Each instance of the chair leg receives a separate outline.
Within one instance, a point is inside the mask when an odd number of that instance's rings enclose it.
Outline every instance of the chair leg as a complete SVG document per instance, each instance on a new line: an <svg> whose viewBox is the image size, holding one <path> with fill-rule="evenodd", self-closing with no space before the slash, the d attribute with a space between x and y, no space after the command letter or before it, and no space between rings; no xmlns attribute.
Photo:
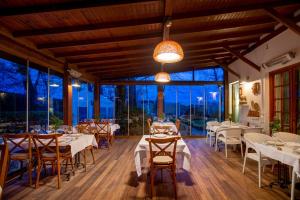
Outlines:
<svg viewBox="0 0 300 200"><path fill-rule="evenodd" d="M261 162L259 158L258 163L258 174L259 184L259 188L261 188Z"/></svg>
<svg viewBox="0 0 300 200"><path fill-rule="evenodd" d="M28 169L29 183L30 187L32 184L32 162L33 161L29 160L28 165Z"/></svg>
<svg viewBox="0 0 300 200"><path fill-rule="evenodd" d="M73 159L74 158L70 157L71 168L73 172L74 170L74 168Z"/></svg>
<svg viewBox="0 0 300 200"><path fill-rule="evenodd" d="M94 156L93 147L91 147L90 151L92 156L93 162L93 164L95 164L95 160Z"/></svg>
<svg viewBox="0 0 300 200"><path fill-rule="evenodd" d="M296 174L293 170L292 172L292 177L291 192L291 200L295 200L294 199L295 194L294 196L295 187L296 178Z"/></svg>
<svg viewBox="0 0 300 200"><path fill-rule="evenodd" d="M243 159L243 146L242 142L240 143L241 149L241 155Z"/></svg>
<svg viewBox="0 0 300 200"><path fill-rule="evenodd" d="M86 149L84 149L83 152L84 161L85 173L87 171L86 168Z"/></svg>
<svg viewBox="0 0 300 200"><path fill-rule="evenodd" d="M69 159L66 159L65 168L66 173L67 171Z"/></svg>
<svg viewBox="0 0 300 200"><path fill-rule="evenodd" d="M212 135L209 135L209 142L211 148L212 145Z"/></svg>
<svg viewBox="0 0 300 200"><path fill-rule="evenodd" d="M150 180L151 184L150 191L150 195L151 199L152 199L154 191L154 185L155 171L156 170L152 169L150 171L150 178L151 176Z"/></svg>
<svg viewBox="0 0 300 200"><path fill-rule="evenodd" d="M57 185L58 189L62 188L61 187L61 175L60 171L61 171L60 161L58 158L57 163L57 178L58 178L57 182L58 180Z"/></svg>
<svg viewBox="0 0 300 200"><path fill-rule="evenodd" d="M243 166L243 170L242 171L244 175L245 172L245 168L247 157L247 151L245 154Z"/></svg>
<svg viewBox="0 0 300 200"><path fill-rule="evenodd" d="M36 183L35 185L36 189L39 187L39 183L41 168L41 162L42 161L38 160L37 172Z"/></svg>
<svg viewBox="0 0 300 200"><path fill-rule="evenodd" d="M227 154L228 156L227 151L227 144L225 142L225 154L226 158L228 157Z"/></svg>
<svg viewBox="0 0 300 200"><path fill-rule="evenodd" d="M206 139L205 143L208 143L208 137L209 135L207 130Z"/></svg>
<svg viewBox="0 0 300 200"><path fill-rule="evenodd" d="M216 152L218 149L218 137L216 137L215 150Z"/></svg>
<svg viewBox="0 0 300 200"><path fill-rule="evenodd" d="M173 167L172 170L172 177L173 181L174 191L175 199L177 199L177 191L176 176L176 167Z"/></svg>

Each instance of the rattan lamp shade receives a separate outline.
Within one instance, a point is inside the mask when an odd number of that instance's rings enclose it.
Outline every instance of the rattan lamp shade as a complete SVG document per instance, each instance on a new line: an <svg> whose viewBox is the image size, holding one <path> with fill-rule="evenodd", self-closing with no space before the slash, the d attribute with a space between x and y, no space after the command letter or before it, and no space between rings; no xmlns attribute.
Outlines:
<svg viewBox="0 0 300 200"><path fill-rule="evenodd" d="M175 63L180 61L183 59L184 55L182 48L177 42L170 40L165 40L161 42L155 47L153 55L154 60L161 63Z"/></svg>
<svg viewBox="0 0 300 200"><path fill-rule="evenodd" d="M169 74L165 72L160 72L155 75L155 80L156 82L160 82L165 83L166 82L170 82L171 79Z"/></svg>

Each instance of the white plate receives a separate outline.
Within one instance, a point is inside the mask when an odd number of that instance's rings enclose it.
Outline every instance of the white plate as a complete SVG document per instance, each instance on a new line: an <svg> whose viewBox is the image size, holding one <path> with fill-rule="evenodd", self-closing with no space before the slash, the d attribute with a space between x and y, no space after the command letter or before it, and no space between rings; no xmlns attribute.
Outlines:
<svg viewBox="0 0 300 200"><path fill-rule="evenodd" d="M165 134L156 134L152 136L158 138L164 138L168 136Z"/></svg>
<svg viewBox="0 0 300 200"><path fill-rule="evenodd" d="M284 146L285 143L283 142L270 140L265 142L267 143L266 144L270 145L283 146Z"/></svg>

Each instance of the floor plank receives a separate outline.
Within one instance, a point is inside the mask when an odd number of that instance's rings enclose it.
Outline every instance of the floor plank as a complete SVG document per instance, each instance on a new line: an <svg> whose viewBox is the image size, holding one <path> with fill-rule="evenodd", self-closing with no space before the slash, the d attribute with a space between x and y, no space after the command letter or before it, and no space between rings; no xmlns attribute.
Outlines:
<svg viewBox="0 0 300 200"><path fill-rule="evenodd" d="M80 169L76 171L76 175L72 177L70 181L63 180L61 189L56 190L56 177L49 176L42 179L42 183L39 189L35 189L26 185L26 177L21 180L15 180L7 184L4 190L4 199L10 199L14 200L23 199L59 199L63 200L72 199L142 199L149 199L149 183L147 180L147 168L144 169L142 177L138 178L136 175L133 154L140 137L116 138L113 148L96 150L96 164L88 166L87 173ZM276 187L270 189L266 186L277 177L269 171L268 167L263 175L263 188L258 188L257 177L257 163L253 161L247 162L246 175L242 174L242 159L239 152L229 151L229 158L226 159L223 151L219 152L215 152L203 139L187 138L186 141L190 149L192 156L192 167L190 173L180 169L177 172L177 177L178 199L203 199L207 200L222 199L264 199L268 200L273 199L289 199L289 189L283 189ZM159 172L156 178L155 199L161 200L173 198L173 189L169 173L163 172L163 184ZM91 159L88 156L90 164Z"/></svg>

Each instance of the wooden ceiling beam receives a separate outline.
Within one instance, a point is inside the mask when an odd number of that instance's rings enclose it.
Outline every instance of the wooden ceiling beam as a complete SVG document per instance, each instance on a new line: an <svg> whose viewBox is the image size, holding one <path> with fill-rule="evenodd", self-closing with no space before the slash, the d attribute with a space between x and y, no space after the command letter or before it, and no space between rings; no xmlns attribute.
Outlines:
<svg viewBox="0 0 300 200"><path fill-rule="evenodd" d="M105 56L89 58L79 58L67 59L68 63L74 63L81 64L95 62L101 61L99 62L110 61L118 61L122 60L124 61L128 61L132 59L139 58L151 58L151 56L148 56L152 54L151 50L149 50L149 52L138 53L127 55L106 56ZM190 50L191 49L186 49L185 51L185 55L186 55L188 59L189 57L187 56L192 55L207 54L215 53L224 52L224 49L221 47L217 47L209 49L204 49L194 48ZM243 45L238 45L232 46L233 49L238 50L246 49L248 46L248 44L241 44Z"/></svg>
<svg viewBox="0 0 300 200"><path fill-rule="evenodd" d="M62 34L78 32L97 31L119 28L133 28L137 26L148 25L157 24L161 24L162 18L160 17L151 17L153 18L141 19L123 21L109 22L97 24L89 24L76 26L64 27L47 28L41 29L36 29L19 31L13 32L13 36L18 38L19 37L27 37L40 36L44 36L56 34Z"/></svg>
<svg viewBox="0 0 300 200"><path fill-rule="evenodd" d="M224 70L225 70L231 73L236 76L240 79L240 75L228 67L228 65L214 58L211 58L211 60L215 62L217 64L224 68Z"/></svg>
<svg viewBox="0 0 300 200"><path fill-rule="evenodd" d="M259 3L247 4L230 7L227 7L215 9L216 8L201 10L201 12L197 11L187 13L183 13L173 14L172 19L173 20L182 20L191 18L206 17L216 15L231 13L258 10L262 9L266 7L277 7L290 5L295 4L299 4L299 0L286 0L282 1L268 2Z"/></svg>
<svg viewBox="0 0 300 200"><path fill-rule="evenodd" d="M160 69L160 64L158 63L148 62L144 63L140 63L130 64L112 67L103 66L101 67L96 67L91 69L87 69L85 72L89 73L98 72L110 72L117 71L121 72L122 71L130 70L134 69L144 71L142 70L153 69ZM199 63L211 63L211 59L206 58L208 59L196 59L187 61L183 63L180 64L182 65L191 65ZM166 69L171 68L175 65L168 65L170 66L166 66Z"/></svg>
<svg viewBox="0 0 300 200"><path fill-rule="evenodd" d="M143 40L150 40L153 45L153 43L154 42L149 39L157 39L158 42L161 38L161 34L157 33L153 33L151 34L137 35L117 37L113 38L105 38L86 40L75 41L57 42L47 43L41 44L37 44L37 48L42 49L47 49L62 48L75 46L94 45L94 44L101 45L116 43L123 42L129 42ZM199 43L199 39L202 41L213 40L217 40L235 37L241 37L247 35L247 36L252 35L257 35L259 34L271 32L274 28L269 26L268 27L264 27L256 26L251 25L252 30L244 30L248 28L246 27L248 26L243 26L243 28L240 28L236 27L236 30L220 34L211 34L202 36L198 39L194 36L192 40L193 42L198 41ZM178 36L175 38L178 39ZM185 36L185 34L181 35Z"/></svg>
<svg viewBox="0 0 300 200"><path fill-rule="evenodd" d="M47 13L63 11L67 11L78 10L96 8L106 7L117 6L123 6L136 4L155 3L160 2L160 0L106 0L97 1L93 0L85 0L83 1L77 1L61 3L53 4L36 5L32 6L13 7L9 8L1 8L0 11L0 16L19 16L31 14L36 14Z"/></svg>
<svg viewBox="0 0 300 200"><path fill-rule="evenodd" d="M92 50L67 51L56 53L55 52L55 57L64 57L72 59L74 56L74 60L75 59L81 56L100 55L98 56L116 55L125 54L123 55L135 54L136 52L147 51L153 51L154 47L153 45L136 45L134 46L130 46L122 48L118 47L119 48L98 49ZM210 41L214 43L203 43L191 42L181 43L181 44L184 49L190 48L197 49L195 48L202 49L210 49L220 45L220 41ZM231 46L243 44L248 44L256 41L260 37L258 36L254 36L256 37L241 39L237 38L237 39L232 41L228 41L228 44Z"/></svg>
<svg viewBox="0 0 300 200"><path fill-rule="evenodd" d="M109 54L118 53L129 52L144 51L153 50L153 45L133 45L135 46L131 46L120 48L120 47L104 49L83 50L75 51L65 51L53 54L57 57L71 57L73 56L78 57L76 56L93 55Z"/></svg>
<svg viewBox="0 0 300 200"><path fill-rule="evenodd" d="M260 71L260 67L245 57L240 53L230 48L228 45L224 44L223 47L223 48L229 52L243 61L258 71Z"/></svg>
<svg viewBox="0 0 300 200"><path fill-rule="evenodd" d="M281 23L288 28L300 36L300 28L297 24L297 23L293 21L293 20L289 18L284 16L277 11L273 8L269 7L264 8L264 9L268 15L275 19L276 20Z"/></svg>
<svg viewBox="0 0 300 200"><path fill-rule="evenodd" d="M42 44L38 44L37 47L39 49L45 49L60 48L65 47L80 46L98 44L103 44L101 45L108 44L122 42L129 42L141 40L157 39L158 40L160 39L161 35L157 33L154 33L150 34L136 35L128 36L124 36L112 38L105 38L86 40L73 41L59 42L48 43Z"/></svg>
<svg viewBox="0 0 300 200"><path fill-rule="evenodd" d="M159 65L159 63L154 62L151 55L147 57L134 57L130 60L134 62L133 63L128 60L124 59L120 60L114 60L102 62L100 61L96 61L77 65L79 69L86 69L84 70L90 69L94 69L98 67L100 68L102 67L106 67L123 66L132 65L138 63L138 64L142 63L142 64L146 62L151 63L154 65ZM187 55L185 59L188 63L189 60L202 59L209 58L212 56L224 57L228 57L232 54L225 51L221 51L219 52L212 53L202 54L204 55L193 54L189 56Z"/></svg>

